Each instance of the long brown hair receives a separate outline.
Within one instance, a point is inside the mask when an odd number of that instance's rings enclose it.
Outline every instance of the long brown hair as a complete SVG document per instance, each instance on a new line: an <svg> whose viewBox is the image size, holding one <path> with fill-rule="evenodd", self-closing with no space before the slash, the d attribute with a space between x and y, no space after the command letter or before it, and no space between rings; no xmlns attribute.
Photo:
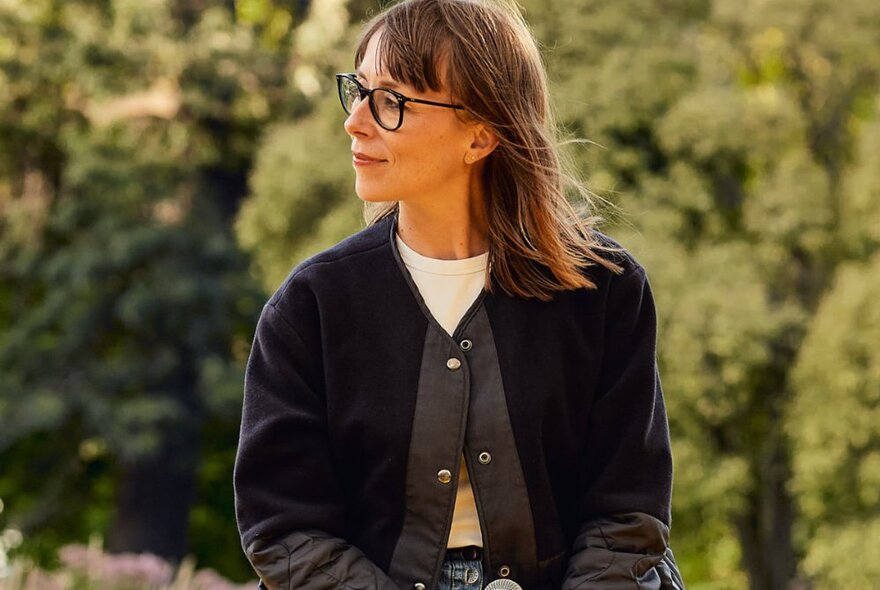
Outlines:
<svg viewBox="0 0 880 590"><path fill-rule="evenodd" d="M399 81L413 86L417 91L441 90L445 83L454 98L466 106L469 116L493 130L501 141L487 159L484 172L489 233L490 274L486 288L491 289L493 280L507 293L549 301L556 291L596 287L583 268L597 264L619 273L620 267L599 254L616 249L600 241L595 226L599 219L591 214L590 192L573 175L565 173L558 145L555 121L550 104L546 71L533 35L515 4L486 0L404 0L382 11L366 25L355 53L355 66L361 65L369 39L380 32L378 58L382 68ZM396 212L397 201L368 206L364 215L370 224ZM566 197L566 190L572 188L581 196L586 214L580 215ZM440 80L440 60L446 60L447 80Z"/></svg>

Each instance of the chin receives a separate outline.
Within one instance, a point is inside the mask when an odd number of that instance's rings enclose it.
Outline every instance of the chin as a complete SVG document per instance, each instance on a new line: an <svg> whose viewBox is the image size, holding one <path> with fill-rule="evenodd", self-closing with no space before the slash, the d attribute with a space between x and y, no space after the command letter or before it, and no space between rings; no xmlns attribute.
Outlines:
<svg viewBox="0 0 880 590"><path fill-rule="evenodd" d="M355 191L359 199L366 202L375 203L393 201L397 200L390 191L381 189L383 187L371 186L367 183L355 182Z"/></svg>

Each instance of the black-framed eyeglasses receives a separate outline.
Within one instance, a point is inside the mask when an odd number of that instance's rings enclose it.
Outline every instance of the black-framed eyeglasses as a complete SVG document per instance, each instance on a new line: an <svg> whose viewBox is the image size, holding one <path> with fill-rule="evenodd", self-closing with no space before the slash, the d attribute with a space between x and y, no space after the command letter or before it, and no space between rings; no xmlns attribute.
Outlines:
<svg viewBox="0 0 880 590"><path fill-rule="evenodd" d="M377 123L386 130L393 131L401 127L403 120L404 106L408 102L455 109L464 109L464 106L408 97L391 89L379 87L371 89L366 88L356 79L356 74L350 73L338 73L336 76L340 101L345 112L349 114L364 98L368 98L370 110Z"/></svg>

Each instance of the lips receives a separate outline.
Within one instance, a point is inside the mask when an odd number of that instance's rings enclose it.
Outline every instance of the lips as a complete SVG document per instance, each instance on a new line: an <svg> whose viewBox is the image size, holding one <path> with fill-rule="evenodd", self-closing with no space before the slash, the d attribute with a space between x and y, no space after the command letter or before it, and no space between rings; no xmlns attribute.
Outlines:
<svg viewBox="0 0 880 590"><path fill-rule="evenodd" d="M386 161L386 160L370 156L361 152L352 152L353 156L354 163L361 163L365 164L370 163L377 163Z"/></svg>

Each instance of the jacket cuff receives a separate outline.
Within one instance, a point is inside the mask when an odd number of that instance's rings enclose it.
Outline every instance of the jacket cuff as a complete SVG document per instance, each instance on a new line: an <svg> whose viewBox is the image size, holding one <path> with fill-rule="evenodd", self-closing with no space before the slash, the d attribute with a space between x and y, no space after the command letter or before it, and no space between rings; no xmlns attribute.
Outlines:
<svg viewBox="0 0 880 590"><path fill-rule="evenodd" d="M684 585L671 551L668 547L669 529L663 522L645 513L634 512L616 515L590 521L583 526L575 540L573 551L562 586L562 590L611 590L636 588L640 590L684 590Z"/></svg>
<svg viewBox="0 0 880 590"><path fill-rule="evenodd" d="M319 531L298 531L267 544L258 538L245 548L245 553L261 580L261 585L267 590L286 590L290 589L307 590L399 590L396 584L358 549L341 539Z"/></svg>

